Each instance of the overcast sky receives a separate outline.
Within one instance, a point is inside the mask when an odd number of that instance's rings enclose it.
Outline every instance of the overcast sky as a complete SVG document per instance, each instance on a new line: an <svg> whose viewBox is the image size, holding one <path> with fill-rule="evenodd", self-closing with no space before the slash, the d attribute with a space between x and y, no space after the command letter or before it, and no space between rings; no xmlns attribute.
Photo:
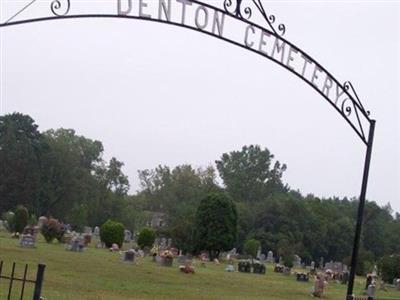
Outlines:
<svg viewBox="0 0 400 300"><path fill-rule="evenodd" d="M155 167L159 164L171 166L188 163L198 167L212 164L225 152L240 149L243 145L258 144L269 149L278 160L289 165L283 180L304 194L311 193L322 197L337 196L359 196L365 152L365 146L340 115L317 93L298 78L276 64L260 56L204 34L168 25L134 20L102 19L81 19L38 23L0 28L1 72L0 90L1 114L17 111L32 116L42 131L51 128L74 128L78 134L102 141L105 148L104 159L114 156L125 163L124 172L129 176L133 193L138 187L137 170ZM383 205L389 202L395 210L400 211L400 8L399 2L367 1L280 1L272 2L264 1L266 10L286 25L285 37L317 60L341 82L351 80L363 104L377 122L376 132L367 197ZM31 1L0 0L1 23L9 18L17 8L14 4L23 5Z"/></svg>

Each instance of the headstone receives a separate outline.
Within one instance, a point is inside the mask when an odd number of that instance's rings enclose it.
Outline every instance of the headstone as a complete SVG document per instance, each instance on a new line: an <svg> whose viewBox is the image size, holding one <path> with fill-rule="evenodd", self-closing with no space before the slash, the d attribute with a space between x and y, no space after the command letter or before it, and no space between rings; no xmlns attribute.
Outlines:
<svg viewBox="0 0 400 300"><path fill-rule="evenodd" d="M368 289L369 285L373 284L372 283L373 278L371 274L367 274L365 288L366 291Z"/></svg>
<svg viewBox="0 0 400 300"><path fill-rule="evenodd" d="M156 255L155 260L155 262L161 264L162 262L162 257L160 255Z"/></svg>
<svg viewBox="0 0 400 300"><path fill-rule="evenodd" d="M119 251L119 247L118 244L114 243L113 242L111 249L110 247L110 251Z"/></svg>
<svg viewBox="0 0 400 300"><path fill-rule="evenodd" d="M251 271L251 265L250 261L240 261L238 264L238 270L239 272L250 273Z"/></svg>
<svg viewBox="0 0 400 300"><path fill-rule="evenodd" d="M343 263L339 262L335 262L331 261L331 262L326 263L324 269L326 270L330 269L332 272L337 273L341 273L345 271L345 265Z"/></svg>
<svg viewBox="0 0 400 300"><path fill-rule="evenodd" d="M78 238L73 238L70 243L67 249L74 252L82 252L84 247L84 244L82 239Z"/></svg>
<svg viewBox="0 0 400 300"><path fill-rule="evenodd" d="M84 232L82 233L87 234L92 234L92 228L87 226L84 227Z"/></svg>
<svg viewBox="0 0 400 300"><path fill-rule="evenodd" d="M94 229L93 234L95 237L99 237L100 235L100 229L97 225Z"/></svg>
<svg viewBox="0 0 400 300"><path fill-rule="evenodd" d="M297 273L296 276L296 280L300 282L307 282L309 281L309 277L308 274L304 273Z"/></svg>
<svg viewBox="0 0 400 300"><path fill-rule="evenodd" d="M6 229L5 224L4 226L4 221L2 220L0 220L0 231L5 231Z"/></svg>
<svg viewBox="0 0 400 300"><path fill-rule="evenodd" d="M300 268L301 266L301 259L298 255L294 255L294 258L293 263L295 268Z"/></svg>
<svg viewBox="0 0 400 300"><path fill-rule="evenodd" d="M44 216L40 216L42 217L39 217L37 225L39 228L40 229L44 223L46 223L48 220L48 218Z"/></svg>
<svg viewBox="0 0 400 300"><path fill-rule="evenodd" d="M25 235L29 235L28 234L32 236L36 236L37 233L34 226L29 226L29 225L25 227L23 231L24 236Z"/></svg>
<svg viewBox="0 0 400 300"><path fill-rule="evenodd" d="M123 261L126 262L134 262L135 255L135 251L132 249L128 250L123 253Z"/></svg>
<svg viewBox="0 0 400 300"><path fill-rule="evenodd" d="M237 250L238 249L235 248L231 249L228 253L230 259L236 258L237 256Z"/></svg>
<svg viewBox="0 0 400 300"><path fill-rule="evenodd" d="M264 274L266 273L266 269L265 265L259 262L255 262L254 264L253 262L253 273L258 274Z"/></svg>
<svg viewBox="0 0 400 300"><path fill-rule="evenodd" d="M172 239L170 238L168 238L167 242L167 246L169 249L172 245Z"/></svg>
<svg viewBox="0 0 400 300"><path fill-rule="evenodd" d="M376 298L376 289L375 284L370 284L367 289L367 292L368 300L372 300Z"/></svg>
<svg viewBox="0 0 400 300"><path fill-rule="evenodd" d="M386 291L385 282L384 280L380 280L380 285L379 289L383 291Z"/></svg>
<svg viewBox="0 0 400 300"><path fill-rule="evenodd" d="M281 255L279 258L279 264L282 265L283 265L283 258Z"/></svg>
<svg viewBox="0 0 400 300"><path fill-rule="evenodd" d="M397 291L400 291L400 280L398 277L395 282L395 287Z"/></svg>
<svg viewBox="0 0 400 300"><path fill-rule="evenodd" d="M349 277L349 273L348 271L344 271L342 274L341 280L341 284L345 284L344 285L348 283Z"/></svg>
<svg viewBox="0 0 400 300"><path fill-rule="evenodd" d="M97 242L95 247L99 249L105 248L105 243L100 241L98 242Z"/></svg>
<svg viewBox="0 0 400 300"><path fill-rule="evenodd" d="M267 258L267 262L272 263L274 262L274 258L273 253L272 251L268 251Z"/></svg>
<svg viewBox="0 0 400 300"><path fill-rule="evenodd" d="M20 245L22 247L27 248L31 248L35 247L35 237L33 235L29 234L23 234L22 236L21 234Z"/></svg>
<svg viewBox="0 0 400 300"><path fill-rule="evenodd" d="M160 247L160 248L164 250L165 249L167 248L167 239L165 238L161 238Z"/></svg>
<svg viewBox="0 0 400 300"><path fill-rule="evenodd" d="M228 264L225 269L227 272L234 272L235 270L235 269L233 265L234 264Z"/></svg>
<svg viewBox="0 0 400 300"><path fill-rule="evenodd" d="M131 242L132 234L129 230L125 229L124 232L124 242L128 243Z"/></svg>
<svg viewBox="0 0 400 300"><path fill-rule="evenodd" d="M372 276L375 277L377 276L378 272L377 264L376 266L375 264L372 272Z"/></svg>
<svg viewBox="0 0 400 300"><path fill-rule="evenodd" d="M290 275L290 268L285 266L284 268L283 266L283 274L286 275Z"/></svg>
<svg viewBox="0 0 400 300"><path fill-rule="evenodd" d="M315 270L315 263L313 260L311 263L311 267L310 268L311 270Z"/></svg>
<svg viewBox="0 0 400 300"><path fill-rule="evenodd" d="M261 259L259 260L263 263L266 259L265 254L261 254L259 259Z"/></svg>
<svg viewBox="0 0 400 300"><path fill-rule="evenodd" d="M283 273L284 266L280 265L281 264L276 264L274 268L274 272L279 273Z"/></svg>
<svg viewBox="0 0 400 300"><path fill-rule="evenodd" d="M187 257L183 255L179 255L177 258L177 263L181 265L185 263L187 258Z"/></svg>
<svg viewBox="0 0 400 300"><path fill-rule="evenodd" d="M261 254L261 250L262 250L260 246L257 251L256 258L259 259L260 259Z"/></svg>

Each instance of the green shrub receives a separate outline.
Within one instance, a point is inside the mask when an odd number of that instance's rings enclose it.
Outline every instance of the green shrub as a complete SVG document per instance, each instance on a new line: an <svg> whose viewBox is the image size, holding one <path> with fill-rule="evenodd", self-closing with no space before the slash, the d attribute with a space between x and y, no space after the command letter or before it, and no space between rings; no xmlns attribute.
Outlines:
<svg viewBox="0 0 400 300"><path fill-rule="evenodd" d="M22 233L25 227L28 225L29 215L27 208L21 205L18 205L15 212L15 232Z"/></svg>
<svg viewBox="0 0 400 300"><path fill-rule="evenodd" d="M4 219L7 223L6 228L9 232L15 232L15 214L13 212L9 211L2 215L3 221Z"/></svg>
<svg viewBox="0 0 400 300"><path fill-rule="evenodd" d="M150 248L153 246L155 239L156 236L154 231L150 228L145 228L140 231L138 239L138 244L142 249L146 247Z"/></svg>
<svg viewBox="0 0 400 300"><path fill-rule="evenodd" d="M379 268L382 275L382 279L386 282L391 283L393 282L394 278L400 278L400 255L385 255L379 262Z"/></svg>
<svg viewBox="0 0 400 300"><path fill-rule="evenodd" d="M251 256L253 258L255 258L257 254L257 252L261 244L258 240L253 239L249 239L245 241L244 246L244 253Z"/></svg>
<svg viewBox="0 0 400 300"><path fill-rule="evenodd" d="M283 258L283 262L284 266L288 267L289 268L293 268L294 264L294 262L293 264L294 259L293 255L285 255L281 258Z"/></svg>
<svg viewBox="0 0 400 300"><path fill-rule="evenodd" d="M120 248L121 247L123 243L124 237L124 227L121 223L110 220L107 220L100 228L100 237L102 242L104 242L107 247L111 247L113 243L118 244Z"/></svg>
<svg viewBox="0 0 400 300"><path fill-rule="evenodd" d="M60 234L61 226L58 220L56 219L50 218L48 221L43 224L41 228L41 232L44 237L46 241L46 242L50 243Z"/></svg>

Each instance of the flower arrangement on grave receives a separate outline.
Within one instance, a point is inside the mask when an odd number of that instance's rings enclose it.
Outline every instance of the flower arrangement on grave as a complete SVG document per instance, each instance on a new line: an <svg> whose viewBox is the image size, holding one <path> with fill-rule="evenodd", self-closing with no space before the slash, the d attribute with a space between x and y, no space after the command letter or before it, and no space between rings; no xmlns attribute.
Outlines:
<svg viewBox="0 0 400 300"><path fill-rule="evenodd" d="M156 256L159 252L159 246L154 245L150 251L150 252L152 256Z"/></svg>
<svg viewBox="0 0 400 300"><path fill-rule="evenodd" d="M179 270L184 273L189 274L194 274L195 272L193 266L192 266L188 264L184 265L179 266Z"/></svg>
<svg viewBox="0 0 400 300"><path fill-rule="evenodd" d="M161 256L162 260L162 264L165 266L172 266L174 256L172 252L170 250L166 250L162 252L160 256Z"/></svg>
<svg viewBox="0 0 400 300"><path fill-rule="evenodd" d="M155 262L156 262L156 258L159 252L159 246L154 245L152 249L151 248L150 252L152 256L152 261Z"/></svg>
<svg viewBox="0 0 400 300"><path fill-rule="evenodd" d="M161 253L161 257L166 258L173 259L174 257L173 253L169 250L166 250Z"/></svg>

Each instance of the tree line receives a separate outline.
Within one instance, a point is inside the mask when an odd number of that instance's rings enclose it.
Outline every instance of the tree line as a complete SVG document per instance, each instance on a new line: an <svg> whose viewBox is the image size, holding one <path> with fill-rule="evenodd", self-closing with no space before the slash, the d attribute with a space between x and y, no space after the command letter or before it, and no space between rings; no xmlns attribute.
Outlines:
<svg viewBox="0 0 400 300"><path fill-rule="evenodd" d="M19 204L27 207L30 213L39 216L43 215L54 217L79 229L86 225L91 226L102 225L108 218L123 223L125 227L136 232L147 226L154 212L163 213L165 224L156 229L158 237L172 237L174 246L189 252L198 251L193 247L198 244L199 226L204 226L196 218L201 201L211 194L222 193L228 195L235 205L235 216L237 213L236 237L229 245L242 251L246 240L255 240L260 243L264 253L271 249L278 256L288 257L297 254L307 262L318 261L322 257L327 261L348 261L351 253L358 201L354 198L332 198L322 199L311 194L303 195L283 182L282 178L287 166L277 160L269 150L256 145L245 146L239 150L223 154L215 163L215 167L195 168L188 164L172 167L160 165L154 168L139 171L139 190L134 194L129 194L130 185L127 177L122 171L123 163L116 158L106 161L102 158L104 149L102 143L76 134L72 129L59 129L40 132L32 117L18 113L0 116L0 214L15 209ZM400 253L400 214L392 211L390 205L381 207L375 202L369 200L366 204L360 261L372 264L384 255ZM209 215L219 209L215 208L204 214ZM218 176L223 180L222 186L218 181ZM221 215L221 223L225 216Z"/></svg>

